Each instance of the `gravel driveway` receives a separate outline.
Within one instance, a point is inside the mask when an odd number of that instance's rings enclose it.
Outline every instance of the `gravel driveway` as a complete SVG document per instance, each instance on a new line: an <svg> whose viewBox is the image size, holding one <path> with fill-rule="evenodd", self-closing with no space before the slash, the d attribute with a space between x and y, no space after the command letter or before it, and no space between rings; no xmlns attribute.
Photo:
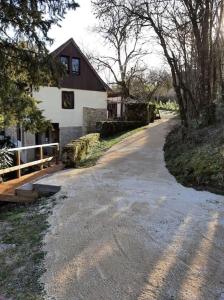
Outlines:
<svg viewBox="0 0 224 300"><path fill-rule="evenodd" d="M174 300L178 299L195 300L204 300L223 299L224 294L224 197L206 192L200 192L184 187L177 183L165 167L162 150L165 137L173 121L169 120L162 120L151 125L143 131L136 134L110 149L95 167L87 169L61 171L43 180L50 183L62 185L62 193L68 197L55 206L53 215L49 219L51 227L45 239L45 250L47 254L45 261L47 271L42 278L47 294L46 299L67 300L124 300L129 299L148 300L155 299Z"/></svg>

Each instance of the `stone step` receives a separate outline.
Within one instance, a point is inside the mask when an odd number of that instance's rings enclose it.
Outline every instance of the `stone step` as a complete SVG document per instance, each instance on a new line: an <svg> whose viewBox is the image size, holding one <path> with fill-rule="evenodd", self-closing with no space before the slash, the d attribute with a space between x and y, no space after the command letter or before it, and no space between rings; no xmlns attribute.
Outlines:
<svg viewBox="0 0 224 300"><path fill-rule="evenodd" d="M46 196L50 194L54 194L60 191L61 187L59 186L46 184L42 184L34 183L33 186L34 190L38 193L39 196Z"/></svg>
<svg viewBox="0 0 224 300"><path fill-rule="evenodd" d="M23 196L25 201L25 202L34 200L42 196L48 196L56 193L59 192L61 187L60 186L44 184L32 183L27 183L15 189L15 195L19 197L21 199Z"/></svg>
<svg viewBox="0 0 224 300"><path fill-rule="evenodd" d="M38 193L34 188L32 183L29 183L25 184L15 189L15 195L20 197L24 197L33 199L37 199L38 197Z"/></svg>

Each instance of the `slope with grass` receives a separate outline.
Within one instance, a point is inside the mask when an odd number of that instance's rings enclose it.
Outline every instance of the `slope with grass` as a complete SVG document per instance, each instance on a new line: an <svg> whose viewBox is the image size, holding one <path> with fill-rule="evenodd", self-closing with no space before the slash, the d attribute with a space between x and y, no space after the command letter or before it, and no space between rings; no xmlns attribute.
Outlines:
<svg viewBox="0 0 224 300"><path fill-rule="evenodd" d="M176 177L179 182L187 186L192 186L198 189L203 189L219 193L224 194L224 125L216 125L201 129L194 129L183 135L183 133L180 126L177 126L168 134L164 148L166 164L171 173Z"/></svg>

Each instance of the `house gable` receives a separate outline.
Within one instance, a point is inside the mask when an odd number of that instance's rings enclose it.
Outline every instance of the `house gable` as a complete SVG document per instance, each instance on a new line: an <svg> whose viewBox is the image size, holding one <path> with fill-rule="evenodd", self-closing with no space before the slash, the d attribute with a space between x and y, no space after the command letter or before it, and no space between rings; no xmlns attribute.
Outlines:
<svg viewBox="0 0 224 300"><path fill-rule="evenodd" d="M60 59L61 56L68 57L69 59L69 71L60 82L60 86L63 88L98 91L106 91L107 87L106 85L97 73L88 60L74 41L73 39L69 39L68 41L55 50L55 51L51 53ZM80 74L74 74L72 71L72 58L78 58L80 62Z"/></svg>

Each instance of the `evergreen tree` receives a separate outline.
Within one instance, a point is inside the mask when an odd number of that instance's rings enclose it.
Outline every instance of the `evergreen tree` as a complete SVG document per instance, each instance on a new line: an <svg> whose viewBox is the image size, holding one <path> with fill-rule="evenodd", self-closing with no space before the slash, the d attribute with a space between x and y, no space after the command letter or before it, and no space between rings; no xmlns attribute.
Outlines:
<svg viewBox="0 0 224 300"><path fill-rule="evenodd" d="M49 31L53 25L58 25L65 15L67 10L74 9L79 5L73 0L67 0L63 1L51 0L46 1L38 0L0 0L0 128L18 125L22 125L25 129L33 132L44 130L50 124L43 118L42 111L37 108L38 102L32 96L32 90L37 88L42 85L58 85L58 80L64 71L63 66L50 55L46 47L54 41L49 36Z"/></svg>

